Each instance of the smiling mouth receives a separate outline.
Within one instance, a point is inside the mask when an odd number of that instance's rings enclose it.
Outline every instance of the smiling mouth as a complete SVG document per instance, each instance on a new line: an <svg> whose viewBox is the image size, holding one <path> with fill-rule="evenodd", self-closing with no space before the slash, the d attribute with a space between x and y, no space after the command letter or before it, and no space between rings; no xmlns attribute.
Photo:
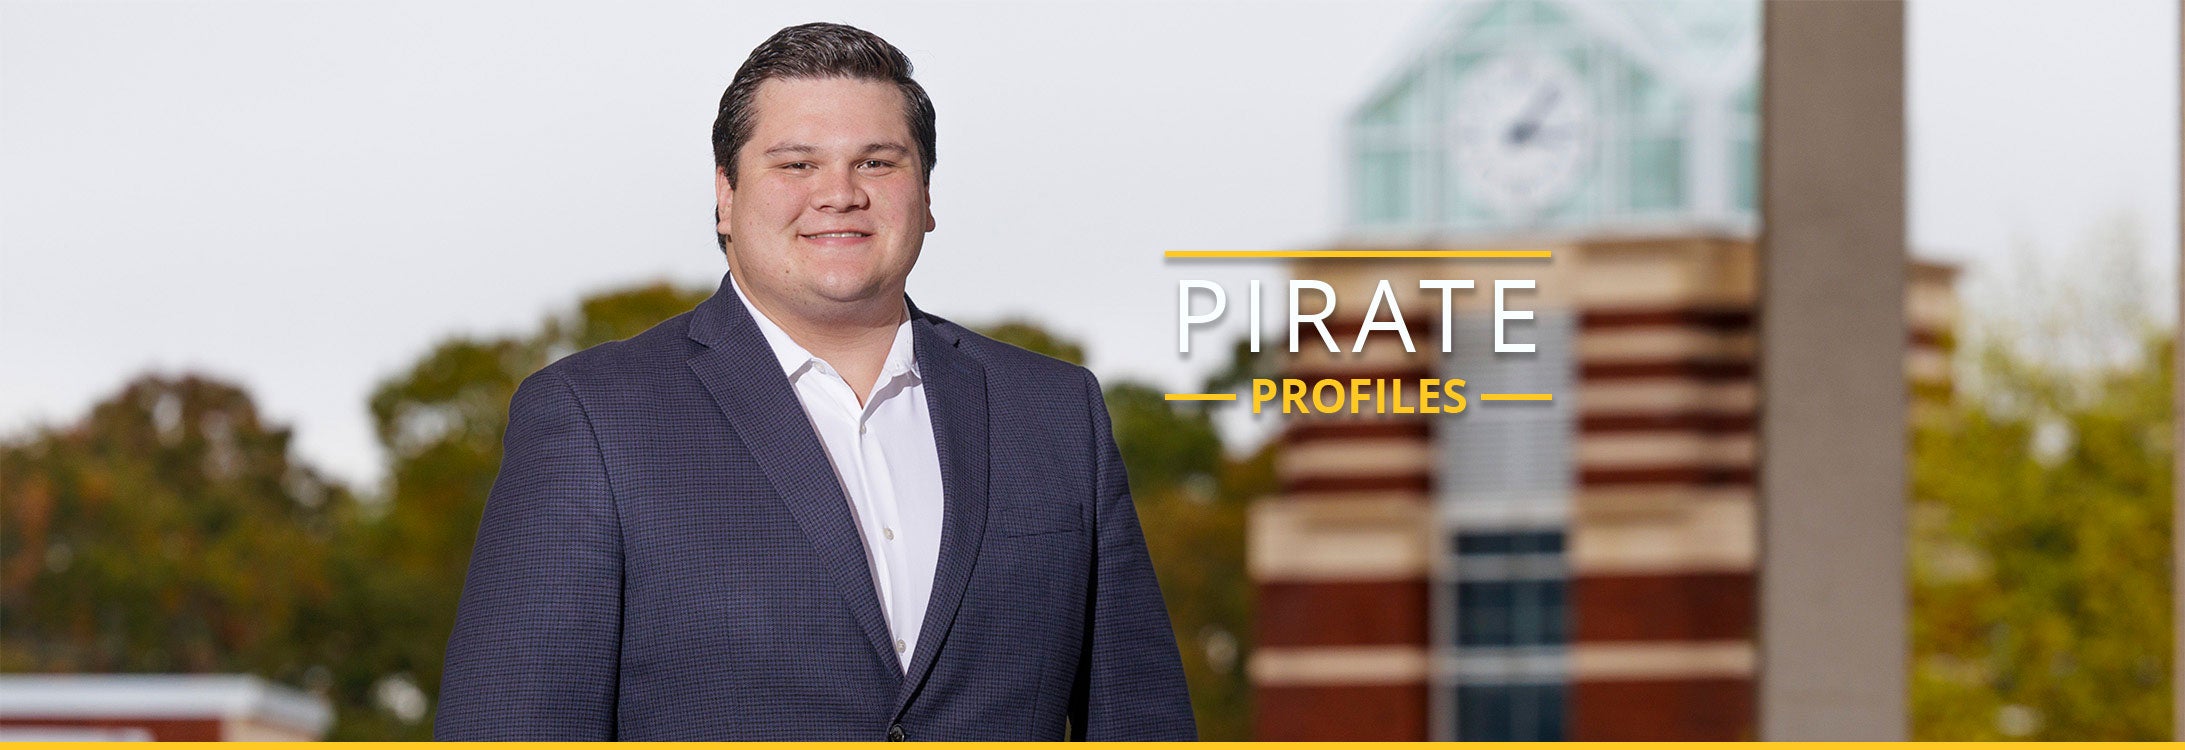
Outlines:
<svg viewBox="0 0 2185 750"><path fill-rule="evenodd" d="M841 238L863 238L872 236L868 233L851 231L841 231L837 232L830 232L799 235L808 239Z"/></svg>

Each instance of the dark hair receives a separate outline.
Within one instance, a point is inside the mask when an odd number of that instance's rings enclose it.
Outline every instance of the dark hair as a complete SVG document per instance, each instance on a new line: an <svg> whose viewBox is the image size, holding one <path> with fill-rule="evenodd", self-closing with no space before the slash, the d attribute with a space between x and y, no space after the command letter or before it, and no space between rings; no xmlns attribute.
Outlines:
<svg viewBox="0 0 2185 750"><path fill-rule="evenodd" d="M724 172L731 187L736 186L736 154L751 138L755 125L754 100L759 87L765 80L846 78L894 83L903 95L906 121L919 153L924 180L928 183L936 161L935 108L922 87L911 77L913 67L905 53L875 34L850 26L831 23L810 23L782 29L755 48L736 73L722 97L711 135L716 165ZM724 250L728 239L723 234L719 241Z"/></svg>

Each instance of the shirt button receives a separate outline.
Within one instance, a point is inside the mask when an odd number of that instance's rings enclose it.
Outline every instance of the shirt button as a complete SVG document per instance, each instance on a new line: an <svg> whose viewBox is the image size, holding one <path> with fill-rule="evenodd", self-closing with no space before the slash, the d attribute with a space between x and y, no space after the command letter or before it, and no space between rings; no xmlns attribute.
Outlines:
<svg viewBox="0 0 2185 750"><path fill-rule="evenodd" d="M891 540L895 539L895 532L890 528L884 527L883 531L885 539Z"/></svg>
<svg viewBox="0 0 2185 750"><path fill-rule="evenodd" d="M859 425L858 433L861 435L867 434L867 425L863 424Z"/></svg>
<svg viewBox="0 0 2185 750"><path fill-rule="evenodd" d="M894 649L900 654L906 650L906 645L904 641L900 639L894 640Z"/></svg>
<svg viewBox="0 0 2185 750"><path fill-rule="evenodd" d="M888 741L895 742L905 741L907 737L906 733L900 724L894 724L889 727L886 736Z"/></svg>

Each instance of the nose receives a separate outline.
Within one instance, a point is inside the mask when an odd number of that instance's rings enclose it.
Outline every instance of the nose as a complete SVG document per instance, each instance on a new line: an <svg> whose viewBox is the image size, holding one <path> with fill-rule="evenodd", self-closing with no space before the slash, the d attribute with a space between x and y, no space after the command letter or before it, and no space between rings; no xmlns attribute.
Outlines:
<svg viewBox="0 0 2185 750"><path fill-rule="evenodd" d="M868 196L853 165L837 169L824 169L820 177L820 184L816 185L812 195L814 209L839 212L864 209L868 203Z"/></svg>

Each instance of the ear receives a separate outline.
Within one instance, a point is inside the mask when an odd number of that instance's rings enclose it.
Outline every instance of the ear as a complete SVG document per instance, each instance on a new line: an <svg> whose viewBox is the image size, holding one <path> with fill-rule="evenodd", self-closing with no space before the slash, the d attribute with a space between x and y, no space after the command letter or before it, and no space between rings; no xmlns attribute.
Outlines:
<svg viewBox="0 0 2185 750"><path fill-rule="evenodd" d="M732 206L734 188L730 186L725 171L717 165L716 170L716 201L717 233L724 234L730 234L730 222L729 218Z"/></svg>
<svg viewBox="0 0 2185 750"><path fill-rule="evenodd" d="M932 204L930 192L930 187L921 189L926 193L925 198L925 231L929 233L936 229L936 221L932 209Z"/></svg>

